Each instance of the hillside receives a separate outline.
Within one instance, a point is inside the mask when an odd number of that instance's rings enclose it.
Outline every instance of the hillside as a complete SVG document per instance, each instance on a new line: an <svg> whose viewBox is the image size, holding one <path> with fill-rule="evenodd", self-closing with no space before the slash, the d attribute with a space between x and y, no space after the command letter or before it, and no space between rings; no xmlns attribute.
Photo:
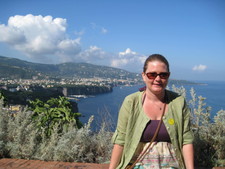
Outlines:
<svg viewBox="0 0 225 169"><path fill-rule="evenodd" d="M89 78L93 77L108 78L125 79L130 78L136 78L138 74L134 73L133 73L120 69L105 66L101 66L85 63L73 63L73 62L58 64L44 64L28 62L23 60L1 56L0 57L0 78L7 78L11 79L20 78L31 78L35 76L39 77L40 78L47 78L45 77L54 78Z"/></svg>
<svg viewBox="0 0 225 169"><path fill-rule="evenodd" d="M61 79L84 78L90 78L97 77L107 79L107 78L116 79L131 79L137 82L142 82L141 74L136 73L132 73L125 70L106 66L103 66L86 63L76 63L72 62L57 64L46 64L34 63L14 58L0 56L0 78L13 79L30 79L34 78L43 79ZM190 81L182 80L170 79L168 83L173 84L180 85L185 84L198 84Z"/></svg>

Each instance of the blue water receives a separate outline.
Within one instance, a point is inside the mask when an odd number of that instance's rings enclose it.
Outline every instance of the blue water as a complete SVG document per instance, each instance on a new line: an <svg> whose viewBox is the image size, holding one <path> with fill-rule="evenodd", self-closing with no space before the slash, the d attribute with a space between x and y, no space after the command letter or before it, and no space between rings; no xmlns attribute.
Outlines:
<svg viewBox="0 0 225 169"><path fill-rule="evenodd" d="M211 117L213 117L218 111L222 109L225 110L225 82L213 81L206 81L201 83L203 83L203 85L184 85L185 89L187 90L187 94L190 94L190 89L193 87L196 93L196 96L200 96L200 95L206 98L205 102L206 104L206 106L210 106L212 108L211 113ZM188 95L187 98L188 100Z"/></svg>
<svg viewBox="0 0 225 169"><path fill-rule="evenodd" d="M137 91L142 86L139 85L135 86L129 86L115 87L113 88L113 92L104 94L101 94L94 96L86 98L83 98L78 101L77 100L79 112L84 116L80 118L83 123L87 123L91 115L94 115L95 121L94 119L93 125L99 125L95 123L101 123L101 119L104 118L108 118L106 119L112 120L112 123L116 124L119 109L123 101L123 100L127 95ZM187 91L187 102L188 100L188 95L190 92L190 88L194 88L195 91L197 96L202 96L206 98L205 102L207 106L213 107L212 108L211 113L211 117L213 117L219 110L224 109L225 111L225 82L221 82L212 81L208 82L204 82L203 81L204 85L183 85ZM109 115L104 115L107 114Z"/></svg>
<svg viewBox="0 0 225 169"><path fill-rule="evenodd" d="M84 123L87 123L91 115L94 115L95 123L97 120L97 123L101 123L102 115L103 117L105 113L106 114L106 118L110 118L114 124L115 125L118 116L118 112L123 101L125 97L129 94L134 92L138 90L141 86L132 86L130 87L124 86L120 87L114 87L112 92L104 94L100 94L93 97L93 96L87 98L83 98L78 101L77 100L79 112L84 116L79 119Z"/></svg>

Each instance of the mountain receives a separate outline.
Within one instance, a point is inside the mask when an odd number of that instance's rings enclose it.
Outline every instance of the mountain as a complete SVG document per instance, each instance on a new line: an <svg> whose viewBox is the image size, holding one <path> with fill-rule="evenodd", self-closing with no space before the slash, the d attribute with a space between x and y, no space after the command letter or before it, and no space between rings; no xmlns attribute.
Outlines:
<svg viewBox="0 0 225 169"><path fill-rule="evenodd" d="M89 78L93 77L108 78L125 79L129 78L133 79L138 77L138 73L132 73L122 69L115 68L104 66L95 65L86 63L75 63L71 62L59 64L44 64L28 62L23 60L1 56L0 57L0 78L19 79L19 78L26 79L30 79L34 77L35 76L41 78L47 78L45 77L52 78Z"/></svg>

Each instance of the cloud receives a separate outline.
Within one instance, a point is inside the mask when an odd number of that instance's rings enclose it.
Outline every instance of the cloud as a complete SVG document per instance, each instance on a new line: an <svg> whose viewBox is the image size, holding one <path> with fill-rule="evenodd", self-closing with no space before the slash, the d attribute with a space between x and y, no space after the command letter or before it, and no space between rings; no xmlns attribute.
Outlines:
<svg viewBox="0 0 225 169"><path fill-rule="evenodd" d="M80 44L80 38L74 39L70 39L66 33L67 24L67 20L62 18L55 18L54 20L52 16L46 16L44 17L40 15L36 16L29 14L25 16L18 15L10 17L8 21L8 25L0 24L0 41L7 43L16 49L22 52L29 57L41 60L45 59L48 60L47 58L54 55L61 57L64 56L68 57L79 53L81 49Z"/></svg>
<svg viewBox="0 0 225 169"><path fill-rule="evenodd" d="M121 52L119 52L117 56L111 60L111 66L114 67L120 68L124 68L131 71L138 70L140 71L146 58L146 56L138 54L138 53L133 51L129 48L128 47L125 51Z"/></svg>
<svg viewBox="0 0 225 169"><path fill-rule="evenodd" d="M111 66L114 67L118 67L118 68L122 67L127 64L128 64L128 60L126 59L113 59L111 62Z"/></svg>
<svg viewBox="0 0 225 169"><path fill-rule="evenodd" d="M206 70L207 66L205 65L199 64L201 65L196 65L191 69L194 71L202 71Z"/></svg>
<svg viewBox="0 0 225 169"><path fill-rule="evenodd" d="M74 31L74 34L78 36L81 36L86 32L83 30L79 31Z"/></svg>
<svg viewBox="0 0 225 169"><path fill-rule="evenodd" d="M125 51L119 52L116 54L107 52L100 48L96 46L90 46L89 48L81 52L77 55L76 60L78 60L82 62L85 62L97 64L111 66L116 68L120 68L125 69L129 71L138 72L136 71L141 72L142 70L143 64L146 58L146 56L138 54L138 53L133 51L129 48L128 47Z"/></svg>
<svg viewBox="0 0 225 169"><path fill-rule="evenodd" d="M101 31L104 35L105 34L109 31L107 29L103 28L102 27Z"/></svg>
<svg viewBox="0 0 225 169"><path fill-rule="evenodd" d="M67 32L67 20L62 18L54 18L51 16L42 16L40 15L36 16L29 14L24 16L18 15L10 17L6 25L0 23L0 42L6 43L15 49L21 52L30 58L34 61L38 61L44 63L50 63L75 62L85 62L89 63L98 64L119 68L126 69L130 71L136 71L142 68L144 60L146 59L146 56L138 54L137 52L133 51L129 48L124 51L116 53L110 53L105 51L101 48L95 45L93 45L86 49L81 50L81 37L84 33L84 28L81 32L75 31L72 32L80 38L70 38ZM108 33L108 30L94 23L91 23L92 28L104 34Z"/></svg>
<svg viewBox="0 0 225 169"><path fill-rule="evenodd" d="M96 25L98 24L91 22L93 23L89 23L91 24L91 28L95 30L99 31L103 34L109 33L107 32L109 31L105 28L99 25Z"/></svg>
<svg viewBox="0 0 225 169"><path fill-rule="evenodd" d="M90 46L89 48L83 51L79 54L79 58L82 60L86 61L87 62L91 62L98 59L104 59L106 56L107 55L106 52L105 52L100 48L96 46Z"/></svg>
<svg viewBox="0 0 225 169"><path fill-rule="evenodd" d="M130 50L132 49L128 48L123 52L119 52L119 56L128 56L137 55L135 54L137 53Z"/></svg>
<svg viewBox="0 0 225 169"><path fill-rule="evenodd" d="M136 54L137 53L130 50L132 49L128 48L123 52L119 52L118 57L112 60L111 65L111 66L116 67L120 67L126 65L130 62L134 60Z"/></svg>

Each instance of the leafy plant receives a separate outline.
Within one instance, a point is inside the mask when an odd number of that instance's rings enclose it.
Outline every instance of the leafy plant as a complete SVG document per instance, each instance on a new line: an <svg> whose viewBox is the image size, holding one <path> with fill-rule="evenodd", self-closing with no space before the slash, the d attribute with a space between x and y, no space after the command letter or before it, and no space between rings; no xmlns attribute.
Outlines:
<svg viewBox="0 0 225 169"><path fill-rule="evenodd" d="M68 124L73 122L75 123L75 127L80 128L82 127L82 123L80 122L79 117L82 115L79 113L72 112L72 107L70 103L67 98L59 96L61 97L57 98L52 98L45 103L37 98L35 101L30 101L30 110L34 111L33 118L33 119L37 121L37 126L41 129L45 128L46 134L48 136L50 136L53 130L54 126L59 125L60 129L59 131L61 132L64 130L68 131Z"/></svg>
<svg viewBox="0 0 225 169"><path fill-rule="evenodd" d="M0 91L0 100L2 100L4 108L8 103L7 98L5 97L2 91Z"/></svg>

